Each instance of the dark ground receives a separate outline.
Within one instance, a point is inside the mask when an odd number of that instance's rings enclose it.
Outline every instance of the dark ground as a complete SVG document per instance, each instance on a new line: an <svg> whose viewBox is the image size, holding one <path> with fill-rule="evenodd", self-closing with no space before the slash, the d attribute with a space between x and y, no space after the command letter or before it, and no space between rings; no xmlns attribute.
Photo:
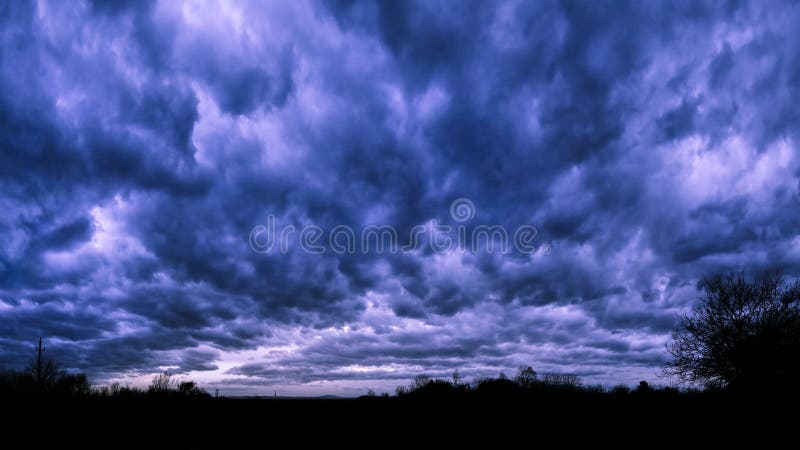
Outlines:
<svg viewBox="0 0 800 450"><path fill-rule="evenodd" d="M175 446L179 448L217 447L230 448L248 445L285 447L318 443L337 446L359 441L381 448L440 442L451 448L457 443L475 446L490 441L492 449L505 442L532 447L584 443L630 443L639 446L685 446L758 443L759 448L769 448L781 442L792 449L796 444L800 403L794 398L767 398L701 394L682 394L671 396L543 396L536 398L496 399L413 399L403 398L303 399L201 398L196 399L116 398L39 399L13 400L4 404L6 439L16 435L26 442L87 445L93 443L108 447Z"/></svg>

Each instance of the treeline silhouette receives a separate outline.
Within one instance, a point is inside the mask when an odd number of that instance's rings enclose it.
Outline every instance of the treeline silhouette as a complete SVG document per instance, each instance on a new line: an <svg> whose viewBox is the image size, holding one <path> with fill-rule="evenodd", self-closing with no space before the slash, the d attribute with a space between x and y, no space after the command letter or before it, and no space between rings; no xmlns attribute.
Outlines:
<svg viewBox="0 0 800 450"><path fill-rule="evenodd" d="M530 366L521 367L513 378L507 377L502 371L497 378L486 377L480 378L470 383L464 381L457 370L450 379L433 378L425 374L415 377L409 385L396 387L395 397L401 399L455 399L472 398L477 400L522 398L529 397L573 397L606 395L610 396L649 395L673 396L685 393L698 394L700 390L692 389L679 390L673 387L655 387L643 380L633 389L626 385L619 385L608 387L599 384L585 385L578 375L566 373L547 373L540 375ZM362 399L387 398L391 397L388 393L378 394L370 390Z"/></svg>
<svg viewBox="0 0 800 450"><path fill-rule="evenodd" d="M6 370L0 371L0 395L6 398L13 397L39 396L52 397L93 397L116 398L142 398L146 397L169 398L207 398L211 396L208 392L202 389L194 381L177 381L171 373L163 373L156 375L148 387L144 389L119 383L114 383L109 386L103 386L93 387L85 373L70 373L57 367L53 361L47 360L38 364L32 364L27 370Z"/></svg>
<svg viewBox="0 0 800 450"><path fill-rule="evenodd" d="M77 397L90 395L93 391L88 378L84 373L69 373L58 368L52 361L48 360L40 364L39 371L33 364L29 370L6 370L0 371L0 394L5 397L12 396L47 395L66 397Z"/></svg>
<svg viewBox="0 0 800 450"><path fill-rule="evenodd" d="M633 389L623 385L608 388L600 385L585 385L578 375L562 373L539 374L530 366L521 367L512 379L501 373L498 378L480 378L467 384L457 370L450 379L437 379L423 374L414 378L410 385L397 387L394 396L370 392L362 398L431 399L471 398L476 399L546 397L668 397L692 395L703 393L743 393L798 394L800 375L800 282L787 280L778 274L749 279L742 274L726 275L717 275L704 278L700 285L704 294L691 314L683 316L667 347L670 359L665 362L664 376L669 380L684 382L684 388L655 387L643 380ZM86 374L66 372L51 361L41 359L43 349L40 339L38 358L27 370L0 370L0 395L6 398L33 396L110 398L210 398L210 394L191 381L178 381L170 373L156 375L146 389L117 384L93 388Z"/></svg>

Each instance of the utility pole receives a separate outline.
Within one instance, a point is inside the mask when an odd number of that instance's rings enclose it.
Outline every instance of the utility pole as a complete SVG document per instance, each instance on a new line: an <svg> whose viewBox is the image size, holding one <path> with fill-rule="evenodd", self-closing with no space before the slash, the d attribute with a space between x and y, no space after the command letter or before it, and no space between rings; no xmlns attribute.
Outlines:
<svg viewBox="0 0 800 450"><path fill-rule="evenodd" d="M40 337L38 342L38 346L34 349L37 351L36 374L37 384L41 386L42 380L42 352L46 350L42 345L42 338Z"/></svg>

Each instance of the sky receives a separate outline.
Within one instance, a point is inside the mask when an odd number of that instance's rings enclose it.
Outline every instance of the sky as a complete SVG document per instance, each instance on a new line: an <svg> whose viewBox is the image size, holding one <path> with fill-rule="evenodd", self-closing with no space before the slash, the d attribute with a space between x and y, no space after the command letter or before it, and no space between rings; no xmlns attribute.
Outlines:
<svg viewBox="0 0 800 450"><path fill-rule="evenodd" d="M559 1L250 2L243 1L9 1L0 8L0 367L21 368L31 361L36 340L43 336L47 355L67 369L86 372L95 383L146 383L156 372L169 371L222 394L359 395L370 389L390 392L419 373L448 378L457 369L467 381L530 365L539 372L572 372L588 383L672 382L659 376L671 328L699 300L698 279L715 272L780 270L795 275L800 267L800 26L800 6L791 2L753 1L687 2ZM525 229L528 247L498 250L494 233L472 245L433 246L439 237L471 236L480 226L506 230L511 241ZM349 243L341 228L358 236L372 225L395 231L402 250Z"/></svg>

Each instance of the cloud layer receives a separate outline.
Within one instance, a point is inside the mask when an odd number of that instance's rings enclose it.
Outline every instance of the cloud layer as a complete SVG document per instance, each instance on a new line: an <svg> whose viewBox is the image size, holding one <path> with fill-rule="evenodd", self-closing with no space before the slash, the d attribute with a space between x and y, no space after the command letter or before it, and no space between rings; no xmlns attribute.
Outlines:
<svg viewBox="0 0 800 450"><path fill-rule="evenodd" d="M457 368L468 376L491 375L526 363L541 371L571 371L597 382L629 382L655 378L670 328L695 300L697 278L714 271L800 270L800 125L800 7L778 2L535 2L93 2L40 2L4 3L0 15L0 364L16 368L31 359L33 341L45 337L49 355L100 380L142 377L167 368L232 392L356 393L370 387L389 388L420 372L445 376ZM256 254L248 244L249 231L273 215L282 226L393 225L403 237L417 224L452 223L448 207L457 198L470 198L478 210L469 224L534 225L553 251L530 255L459 251L311 255L292 245L286 253Z"/></svg>

